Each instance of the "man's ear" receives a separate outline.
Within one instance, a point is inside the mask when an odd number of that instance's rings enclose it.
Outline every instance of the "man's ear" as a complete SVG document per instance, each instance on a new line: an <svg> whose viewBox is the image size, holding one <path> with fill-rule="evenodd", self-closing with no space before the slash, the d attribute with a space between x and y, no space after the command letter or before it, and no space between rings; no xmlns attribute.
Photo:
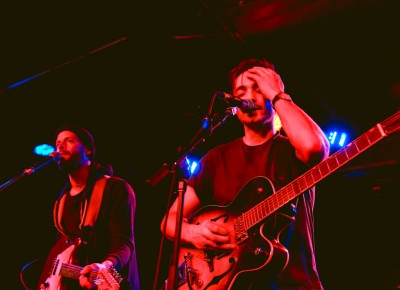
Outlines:
<svg viewBox="0 0 400 290"><path fill-rule="evenodd" d="M92 150L86 148L86 154L89 156L93 155L92 154Z"/></svg>

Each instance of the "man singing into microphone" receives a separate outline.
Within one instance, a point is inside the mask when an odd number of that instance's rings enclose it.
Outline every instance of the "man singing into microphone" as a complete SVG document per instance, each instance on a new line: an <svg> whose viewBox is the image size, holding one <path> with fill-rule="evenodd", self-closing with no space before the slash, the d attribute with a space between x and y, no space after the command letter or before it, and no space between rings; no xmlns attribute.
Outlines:
<svg viewBox="0 0 400 290"><path fill-rule="evenodd" d="M313 210L315 197L315 187L299 193L271 215L259 220L263 213L274 208L253 208L260 202L313 166L327 158L329 154L329 143L321 128L305 113L285 91L284 84L271 63L263 59L246 59L238 64L230 73L230 81L233 97L254 105L254 109L243 111L240 107L236 115L243 126L243 136L209 150L199 163L197 172L192 175L188 182L184 200L180 245L179 265L187 264L185 269L189 269L185 283L190 283L191 289L250 289L254 290L279 289L323 290L318 272L315 255ZM174 239L179 202L175 201L161 223L161 229L170 240ZM274 116L277 112L282 124L282 133L274 129ZM247 213L251 208L253 215Z"/></svg>
<svg viewBox="0 0 400 290"><path fill-rule="evenodd" d="M97 287L101 289L116 289L139 290L139 282L134 233L134 225L136 205L135 193L129 183L122 179L112 175L112 168L103 166L95 161L96 147L92 136L84 127L69 125L58 129L55 136L55 143L59 158L58 165L61 171L65 173L67 178L66 183L54 205L54 223L60 237L50 251L46 260L39 283L38 289L63 289L67 290L78 289L91 289Z"/></svg>

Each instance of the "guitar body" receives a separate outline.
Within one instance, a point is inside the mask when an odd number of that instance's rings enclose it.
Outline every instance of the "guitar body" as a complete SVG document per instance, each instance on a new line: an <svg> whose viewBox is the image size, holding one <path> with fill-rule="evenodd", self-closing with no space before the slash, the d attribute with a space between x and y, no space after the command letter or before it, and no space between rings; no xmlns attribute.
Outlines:
<svg viewBox="0 0 400 290"><path fill-rule="evenodd" d="M73 254L75 249L75 245L73 244L69 246L64 250L64 251L57 255L52 264L51 270L49 271L49 275L44 284L46 290L57 290L62 289L61 286L62 273L61 272L64 264L67 263L71 263L72 261Z"/></svg>
<svg viewBox="0 0 400 290"><path fill-rule="evenodd" d="M59 261L71 263L76 263L75 251L76 251L77 244L70 241L63 236L61 236L52 247L50 250L44 265L39 282L38 289L41 289L41 285L47 282L49 283L47 289L52 290L57 289L61 289L60 284L61 286L62 281L61 276L56 274L56 261Z"/></svg>
<svg viewBox="0 0 400 290"><path fill-rule="evenodd" d="M231 239L237 242L238 246L234 251L204 251L189 247L181 247L179 254L179 264L183 273L179 283L179 290L190 289L210 289L214 290L231 289L236 282L249 280L249 276L271 273L278 273L286 267L289 257L287 249L279 243L279 236L282 230L288 226L294 219L291 215L283 213L276 213L264 222L248 231L246 237L238 237L235 223L235 219L274 192L273 184L266 177L256 177L248 182L241 190L233 202L227 206L207 206L200 209L188 222L198 224L210 220L217 223L222 223L230 229Z"/></svg>
<svg viewBox="0 0 400 290"><path fill-rule="evenodd" d="M80 273L83 267L78 265L77 266L76 252L79 248L79 241L72 243L65 239L61 238L53 247L46 262L46 266L43 271L39 285L39 289L48 290L61 290L66 289L64 282L64 277L68 279L79 280ZM108 269L99 269L101 270L91 272L89 278L91 282L97 285L97 290L119 290L121 281L123 280L119 273L112 267Z"/></svg>

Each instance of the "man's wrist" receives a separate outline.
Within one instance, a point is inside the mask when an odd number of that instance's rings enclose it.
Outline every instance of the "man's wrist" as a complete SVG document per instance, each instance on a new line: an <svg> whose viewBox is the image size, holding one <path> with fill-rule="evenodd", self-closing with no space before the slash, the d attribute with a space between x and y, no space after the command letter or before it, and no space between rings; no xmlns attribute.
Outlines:
<svg viewBox="0 0 400 290"><path fill-rule="evenodd" d="M279 100L283 100L291 102L293 102L292 98L287 94L283 92L281 92L276 95L275 96L272 100L271 103L272 106L275 110L275 103Z"/></svg>
<svg viewBox="0 0 400 290"><path fill-rule="evenodd" d="M106 268L114 267L113 266L113 262L109 260L106 260L101 263L105 266L106 266Z"/></svg>

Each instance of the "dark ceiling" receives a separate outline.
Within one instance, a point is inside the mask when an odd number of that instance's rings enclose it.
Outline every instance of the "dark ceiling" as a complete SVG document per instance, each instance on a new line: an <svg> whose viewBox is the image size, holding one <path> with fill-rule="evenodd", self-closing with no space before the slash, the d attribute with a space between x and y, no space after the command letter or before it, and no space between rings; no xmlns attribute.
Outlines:
<svg viewBox="0 0 400 290"><path fill-rule="evenodd" d="M155 1L110 1L106 4L93 1L7 3L1 5L0 29L2 38L0 51L1 165L0 184L16 176L38 159L31 153L35 144L53 141L53 132L64 123L80 123L93 132L97 142L99 161L112 164L116 172L134 183L139 198L149 197L149 208L143 199L139 219L144 217L147 232L148 214L152 213L158 228L158 219L153 196L140 186L164 163L171 164L179 155L178 148L186 146L197 131L210 103L214 90L227 90L227 72L243 58L252 56L265 57L273 63L285 82L286 91L327 131L332 124L348 129L351 141L400 109L400 44L398 40L400 24L400 2L381 0L358 1L252 0L162 0ZM1 193L5 194L2 221L17 213L23 222L1 225L4 232L22 229L21 235L38 236L41 232L48 233L47 218L51 216L52 191L60 188L51 167ZM367 173L366 178L380 184L388 180L399 182L400 138L397 134L389 136L342 169L352 177ZM197 149L200 155L212 145L237 136L236 123L230 119ZM22 263L30 259L31 252L21 240L21 262L16 258L14 275ZM156 196L163 211L165 193ZM48 241L41 239L42 246L46 249ZM145 261L152 259L146 251ZM7 204L17 204L17 208Z"/></svg>
<svg viewBox="0 0 400 290"><path fill-rule="evenodd" d="M8 176L25 163L35 142L51 141L53 130L62 123L71 122L83 123L91 129L103 145L106 157L119 164L124 169L143 171L140 158L147 156L151 169L174 157L177 147L188 142L198 128L215 90L226 90L227 71L241 58L251 56L263 56L273 62L287 85L285 90L327 130L330 123L348 126L353 139L398 109L400 96L400 48L397 40L399 24L399 1L254 1L209 0L177 1L145 1L108 3L107 5L89 2L59 6L45 2L3 6L1 24L2 44L0 81L2 116L2 135L9 141L2 144L13 165L16 153L21 157L14 170L7 170Z"/></svg>

